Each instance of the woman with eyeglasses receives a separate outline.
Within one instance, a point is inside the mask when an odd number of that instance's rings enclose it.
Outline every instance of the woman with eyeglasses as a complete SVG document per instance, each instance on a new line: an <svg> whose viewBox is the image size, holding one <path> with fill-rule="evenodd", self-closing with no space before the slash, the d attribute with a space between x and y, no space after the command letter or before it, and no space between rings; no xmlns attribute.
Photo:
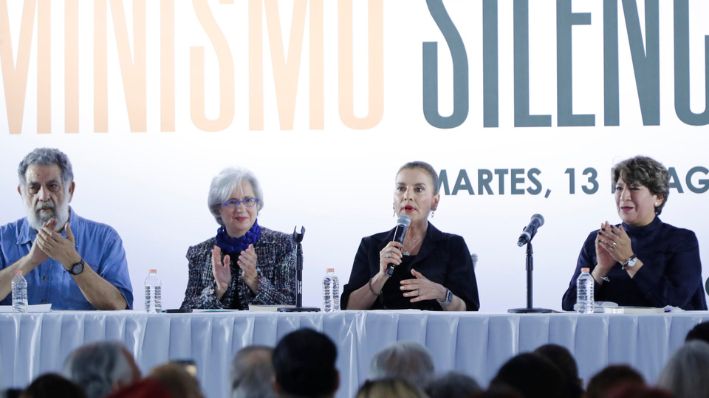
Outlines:
<svg viewBox="0 0 709 398"><path fill-rule="evenodd" d="M208 206L219 226L216 236L189 248L186 255L189 262L189 278L181 310L226 308L231 309L248 309L249 304L269 305L280 304L295 304L295 290L296 244L290 235L259 226L257 216L263 205L263 195L258 181L250 171L242 169L227 168L214 177L209 188Z"/></svg>

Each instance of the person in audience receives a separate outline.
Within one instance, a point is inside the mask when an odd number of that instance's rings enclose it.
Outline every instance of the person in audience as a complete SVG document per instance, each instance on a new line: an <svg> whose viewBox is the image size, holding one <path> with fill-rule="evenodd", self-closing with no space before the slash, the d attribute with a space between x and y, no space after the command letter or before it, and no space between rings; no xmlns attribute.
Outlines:
<svg viewBox="0 0 709 398"><path fill-rule="evenodd" d="M547 359L535 353L522 353L513 357L503 364L491 382L489 386L507 386L516 390L525 398L534 398L538 397L553 398L560 398L564 397L564 384L563 375L559 369Z"/></svg>
<svg viewBox="0 0 709 398"><path fill-rule="evenodd" d="M158 381L169 391L171 398L203 398L204 394L202 392L197 378L190 374L183 365L172 363L167 363L152 369L147 378Z"/></svg>
<svg viewBox="0 0 709 398"><path fill-rule="evenodd" d="M428 396L420 389L406 380L397 378L384 378L371 381L372 380L368 380L360 386L356 395L356 398L428 398Z"/></svg>
<svg viewBox="0 0 709 398"><path fill-rule="evenodd" d="M233 360L231 370L231 384L232 398L275 398L275 393L272 386L272 381L274 374L272 359L273 353L273 348L265 346L253 345L242 348L237 352Z"/></svg>
<svg viewBox="0 0 709 398"><path fill-rule="evenodd" d="M168 388L162 382L152 378L145 378L125 387L118 389L107 396L107 398L174 398Z"/></svg>
<svg viewBox="0 0 709 398"><path fill-rule="evenodd" d="M471 377L464 374L451 371L433 379L426 387L425 391L430 398L470 398L482 392L480 385Z"/></svg>
<svg viewBox="0 0 709 398"><path fill-rule="evenodd" d="M644 385L631 384L627 385L623 385L615 388L608 393L604 398L676 398L668 391L658 388L646 386Z"/></svg>
<svg viewBox="0 0 709 398"><path fill-rule="evenodd" d="M645 382L644 378L638 371L627 365L609 365L591 377L587 386L585 398L606 398L609 392L620 386L631 385L637 385L644 386Z"/></svg>
<svg viewBox="0 0 709 398"><path fill-rule="evenodd" d="M264 204L263 196L259 182L250 170L227 168L214 177L209 188L208 207L219 226L216 236L189 248L186 255L188 262L189 276L184 299L180 309L187 310L196 308L211 309L219 308L248 309L249 304L271 305L280 304L295 304L295 271L297 256L295 242L290 235L265 228L258 224L257 217Z"/></svg>
<svg viewBox="0 0 709 398"><path fill-rule="evenodd" d="M336 367L337 349L332 340L324 334L308 328L303 328L289 333L280 340L274 349L272 361L275 375L274 388L277 396L290 398L303 397L310 397L325 398L334 397L339 387L339 373Z"/></svg>
<svg viewBox="0 0 709 398"><path fill-rule="evenodd" d="M476 278L471 256L464 239L460 236L442 232L428 221L438 207L440 199L438 175L430 164L419 161L405 163L397 172L394 183L393 208L395 216L407 215L411 222L402 244L394 240L395 229L363 238L356 254L348 283L344 287L341 299L341 307L348 309L397 309L410 308L426 310L476 311L480 307ZM395 266L391 275L386 271L389 265Z"/></svg>
<svg viewBox="0 0 709 398"><path fill-rule="evenodd" d="M86 395L80 386L65 378L60 375L52 373L48 373L38 377L21 393L20 398L85 398Z"/></svg>
<svg viewBox="0 0 709 398"><path fill-rule="evenodd" d="M131 353L119 342L107 341L102 341L81 346L69 354L64 363L64 376L78 385L82 386L88 398L102 398L114 391L134 383L140 379L140 372Z"/></svg>
<svg viewBox="0 0 709 398"><path fill-rule="evenodd" d="M657 386L669 390L673 394L675 398L690 398L705 397L709 395L709 344L702 341L689 341L682 346L669 360L659 375L657 382Z"/></svg>
<svg viewBox="0 0 709 398"><path fill-rule="evenodd" d="M0 305L11 305L11 282L18 270L27 279L29 304L51 304L53 309L88 310L114 310L132 308L133 296L126 258L121 239L113 228L81 217L69 206L75 190L73 168L66 154L56 149L48 148L37 148L24 157L18 167L19 184L17 190L26 208L26 217L0 227Z"/></svg>
<svg viewBox="0 0 709 398"><path fill-rule="evenodd" d="M372 360L370 370L370 379L389 378L397 378L406 380L418 388L423 389L433 379L434 373L434 367L432 358L426 348L417 343L411 342L399 342L377 353Z"/></svg>
<svg viewBox="0 0 709 398"><path fill-rule="evenodd" d="M491 386L486 390L478 394L474 395L474 398L523 398L523 396L516 390L510 387L502 385L498 385L496 386Z"/></svg>
<svg viewBox="0 0 709 398"><path fill-rule="evenodd" d="M685 340L686 342L696 340L705 341L703 342L709 343L709 321L705 321L698 324L689 331L686 336Z"/></svg>
<svg viewBox="0 0 709 398"><path fill-rule="evenodd" d="M564 377L564 392L563 396L566 398L574 398L581 397L583 393L583 380L579 377L577 364L573 356L567 348L556 344L544 344L538 348L533 352L547 359L560 370Z"/></svg>
<svg viewBox="0 0 709 398"><path fill-rule="evenodd" d="M624 306L663 307L668 305L688 310L707 310L701 272L702 268L697 238L692 231L675 227L660 220L659 216L668 199L669 191L669 172L661 163L648 157L636 156L616 164L612 171L612 178L615 188L615 204L622 223L615 226L603 221L599 229L590 233L581 250L574 273L562 300L562 309L571 311L576 301L576 281L582 267L589 267L595 283L595 301L612 301Z"/></svg>

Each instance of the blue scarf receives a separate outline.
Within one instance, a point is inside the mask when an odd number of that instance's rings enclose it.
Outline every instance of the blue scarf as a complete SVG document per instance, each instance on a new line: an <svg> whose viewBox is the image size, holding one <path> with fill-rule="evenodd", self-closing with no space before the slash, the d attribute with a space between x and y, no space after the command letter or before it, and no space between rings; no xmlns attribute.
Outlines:
<svg viewBox="0 0 709 398"><path fill-rule="evenodd" d="M261 230L256 220L251 228L243 236L236 238L229 236L224 226L221 226L218 230L216 237L216 245L221 249L224 254L236 255L247 249L249 245L257 243L261 235Z"/></svg>

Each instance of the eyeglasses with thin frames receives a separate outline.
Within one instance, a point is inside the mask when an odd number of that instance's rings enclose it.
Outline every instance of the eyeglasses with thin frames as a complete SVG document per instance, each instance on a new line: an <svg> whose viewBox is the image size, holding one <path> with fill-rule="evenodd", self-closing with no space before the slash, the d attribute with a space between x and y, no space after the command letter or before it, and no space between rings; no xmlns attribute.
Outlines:
<svg viewBox="0 0 709 398"><path fill-rule="evenodd" d="M240 199L232 198L227 200L220 205L224 208L234 209L243 204L246 208L251 208L257 205L261 201L257 198L251 197L247 197Z"/></svg>

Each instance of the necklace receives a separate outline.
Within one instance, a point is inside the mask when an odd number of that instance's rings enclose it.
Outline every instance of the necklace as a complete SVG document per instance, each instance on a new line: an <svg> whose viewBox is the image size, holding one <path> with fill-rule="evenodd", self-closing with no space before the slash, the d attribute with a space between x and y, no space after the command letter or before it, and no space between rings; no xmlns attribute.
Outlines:
<svg viewBox="0 0 709 398"><path fill-rule="evenodd" d="M423 237L418 237L420 238L410 240L408 245L410 249L408 250L404 249L403 251L403 255L406 256L410 256L412 251L414 251L421 242Z"/></svg>

